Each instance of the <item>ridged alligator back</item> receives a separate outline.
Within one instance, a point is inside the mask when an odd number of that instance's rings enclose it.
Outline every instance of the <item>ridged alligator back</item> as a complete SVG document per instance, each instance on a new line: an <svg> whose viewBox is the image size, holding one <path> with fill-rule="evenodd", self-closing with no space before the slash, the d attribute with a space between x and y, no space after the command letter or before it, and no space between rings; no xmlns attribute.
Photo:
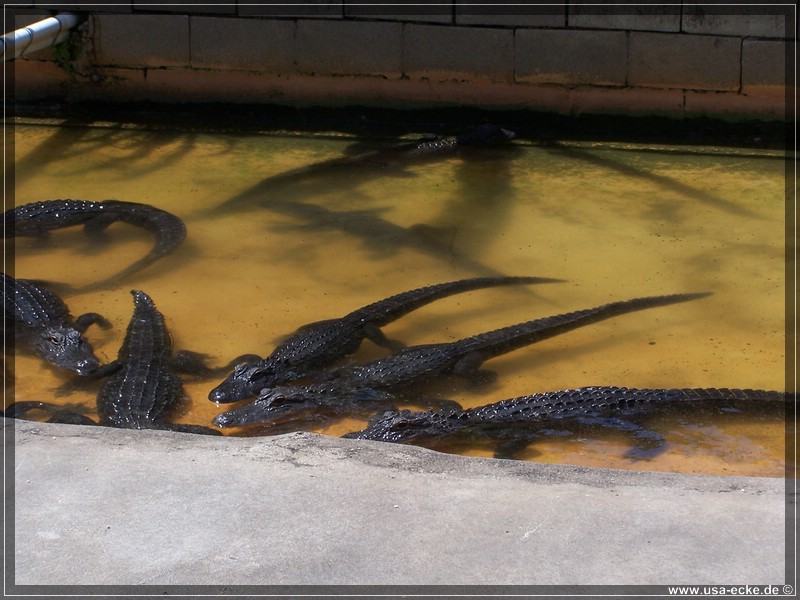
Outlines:
<svg viewBox="0 0 800 600"><path fill-rule="evenodd" d="M2 282L4 293L4 303L5 319L10 319L18 324L37 329L50 325L65 325L71 323L70 311L64 302L53 292L30 281L22 279L14 279L2 273Z"/></svg>
<svg viewBox="0 0 800 600"><path fill-rule="evenodd" d="M394 321L407 314L423 306L445 297L467 291L499 286L559 282L563 280L549 278L500 276L501 277L484 277L465 279L422 287L395 295L363 307L346 315L343 319L354 322L362 322L366 321L382 326Z"/></svg>
<svg viewBox="0 0 800 600"><path fill-rule="evenodd" d="M83 224L87 235L96 235L113 222L119 221L145 229L154 237L154 245L148 254L112 277L83 287L82 291L92 290L123 280L171 252L183 242L186 236L186 228L182 220L173 214L149 205L115 200L93 201L61 199L30 203L16 207L3 214L6 227L6 237L25 236L40 236L52 230Z"/></svg>
<svg viewBox="0 0 800 600"><path fill-rule="evenodd" d="M568 419L592 415L625 415L661 404L700 401L743 401L759 403L791 401L792 395L784 392L744 389L710 388L666 389L643 389L603 386L540 393L501 401L472 409L418 412L406 410L386 412L374 419L367 429L345 435L349 438L394 442L408 442L418 439L451 435L461 431L502 430L517 426L532 427L551 421Z"/></svg>
<svg viewBox="0 0 800 600"><path fill-rule="evenodd" d="M419 288L398 294L355 310L341 318L312 323L301 328L290 338L278 346L269 356L258 363L238 366L228 378L210 392L209 399L218 402L229 402L246 398L256 394L263 388L285 383L311 370L327 366L336 360L356 351L365 337L369 337L377 343L386 343L375 337L377 328L385 325L425 305L445 297L467 291L497 286L557 282L562 280L548 278L503 276L466 279Z"/></svg>
<svg viewBox="0 0 800 600"><path fill-rule="evenodd" d="M150 298L144 292L133 290L134 310L118 359L123 365L121 370L109 378L98 393L97 406L101 424L125 428L150 428L161 423L166 414L182 396L182 385L180 379L169 371L169 363L171 352L171 341L162 316Z"/></svg>
<svg viewBox="0 0 800 600"><path fill-rule="evenodd" d="M485 360L551 337L615 316L639 310L691 300L709 295L704 293L646 297L610 303L605 305L530 321L480 334L451 343L422 345L406 348L390 356L354 368L344 376L355 385L388 388L405 386L459 367L459 362L471 355L470 369L477 368Z"/></svg>
<svg viewBox="0 0 800 600"><path fill-rule="evenodd" d="M664 389L642 389L607 386L609 387L589 387L530 395L502 401L481 407L465 410L464 418L474 423L487 422L493 423L561 419L589 413L622 412L633 410L643 406L671 402L740 400L741 401L786 401L786 394L779 392L747 389L709 388Z"/></svg>

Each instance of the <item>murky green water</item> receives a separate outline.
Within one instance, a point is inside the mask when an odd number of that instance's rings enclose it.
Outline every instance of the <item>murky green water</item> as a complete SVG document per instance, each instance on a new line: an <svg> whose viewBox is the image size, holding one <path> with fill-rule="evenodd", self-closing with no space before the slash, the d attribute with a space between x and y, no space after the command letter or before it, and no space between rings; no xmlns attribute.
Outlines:
<svg viewBox="0 0 800 600"><path fill-rule="evenodd" d="M114 127L66 127L20 124L15 129L16 204L55 198L116 199L152 204L183 217L190 233L183 246L119 288L65 297L74 315L97 311L113 321L113 330L90 329L88 334L102 361L115 358L132 310L131 288L146 290L166 317L177 347L207 353L221 364L246 351L266 355L280 338L304 323L340 316L370 302L422 285L496 272L566 278L568 283L470 292L431 304L384 328L387 335L414 344L450 341L513 323L638 296L711 290L710 298L614 318L493 359L485 366L499 374L494 384L475 387L453 380L429 388L468 407L535 392L583 386L784 388L784 165L780 152L708 147L646 146L606 143L533 143L518 139L511 148L403 166L392 162L319 174L279 175L345 154L354 140L338 135L199 134ZM780 419L763 415L700 415L685 411L652 419L648 425L668 438L664 451L648 459L626 457L631 441L619 433L547 439L526 451L531 460L636 469L731 474L782 475L784 471L784 428ZM114 224L107 247L93 248L78 229L58 231L47 244L25 238L15 241L16 277L55 280L80 285L111 275L145 254L152 244L148 234L123 224ZM69 378L22 355L16 361L15 400L52 399L51 389ZM186 382L190 400L178 421L207 424L223 409L205 399L216 381ZM363 427L366 422L353 419L308 428L336 436ZM355 359L361 361L382 356L386 351L365 341ZM62 400L94 409L94 391L84 391ZM491 447L479 444L444 449L491 457Z"/></svg>

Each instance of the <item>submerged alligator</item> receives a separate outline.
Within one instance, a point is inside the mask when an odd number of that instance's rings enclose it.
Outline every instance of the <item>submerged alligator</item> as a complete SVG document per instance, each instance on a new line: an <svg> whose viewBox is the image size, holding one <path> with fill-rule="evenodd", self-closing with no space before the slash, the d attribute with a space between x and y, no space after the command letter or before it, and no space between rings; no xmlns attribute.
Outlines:
<svg viewBox="0 0 800 600"><path fill-rule="evenodd" d="M106 279L84 286L72 291L87 291L118 283L170 253L182 243L186 236L186 229L182 220L173 214L149 205L115 200L93 201L62 199L30 203L16 207L4 213L5 237L44 237L52 230L83 224L85 234L92 239L100 239L105 228L117 221L140 227L152 234L155 242L149 253L120 272Z"/></svg>
<svg viewBox="0 0 800 600"><path fill-rule="evenodd" d="M438 138L403 144L389 149L370 151L342 159L351 162L362 162L366 160L373 160L375 156L383 156L395 154L404 154L411 157L418 156L446 154L465 147L475 147L488 146L505 143L514 139L516 135L513 131L491 124L482 124L466 132L453 137L445 138Z"/></svg>
<svg viewBox="0 0 800 600"><path fill-rule="evenodd" d="M50 421L86 424L93 424L130 429L158 429L215 435L220 435L219 431L198 425L170 423L166 418L184 396L182 382L175 373L172 351L172 342L163 317L149 296L141 291L133 290L134 311L116 361L107 366L106 370L112 373L99 390L97 400L98 424L85 416L66 411L62 407L49 403L33 401L22 401L11 404L5 412L6 417L19 417L34 409L44 409L56 414Z"/></svg>
<svg viewBox="0 0 800 600"><path fill-rule="evenodd" d="M450 295L483 288L500 286L558 282L563 281L558 279L535 277L486 277L460 280L423 287L398 294L360 308L340 318L311 323L300 328L287 340L282 343L267 357L255 363L238 364L229 376L209 393L209 399L216 402L233 402L256 395L260 390L297 379L306 375L311 371L329 365L338 359L355 352L365 338L379 345L396 350L403 346L400 342L386 339L380 328L423 306Z"/></svg>
<svg viewBox="0 0 800 600"><path fill-rule="evenodd" d="M277 195L295 193L304 186L317 185L326 190L330 188L330 178L339 172L345 172L351 185L355 179L360 183L366 177L395 174L385 169L386 165L415 163L453 155L464 149L471 149L501 145L515 138L514 132L492 124L483 124L454 137L426 139L398 144L387 148L368 150L323 161L271 176L213 208L207 210L204 214L219 214L270 201ZM315 195L304 189L303 198ZM380 170L366 169L369 165L378 165Z"/></svg>
<svg viewBox="0 0 800 600"><path fill-rule="evenodd" d="M284 386L264 389L255 401L245 406L217 415L213 422L221 428L284 418L288 415L322 409L339 414L352 414L393 400L393 391L448 373L474 378L485 376L478 369L486 360L548 338L625 313L707 297L710 293L690 293L639 298L609 303L596 307L534 320L476 335L452 343L432 344L408 347L388 357L350 368L329 373L327 381L303 387Z"/></svg>
<svg viewBox="0 0 800 600"><path fill-rule="evenodd" d="M346 434L345 438L401 443L422 443L451 436L484 437L506 440L505 444L498 447L498 456L512 458L514 450L518 450L530 444L532 434L558 421L571 420L594 420L605 417L626 417L652 410L657 406L669 403L689 403L695 401L727 401L751 403L788 402L791 394L776 391L703 388L675 389L641 389L618 387L585 387L576 389L541 393L504 400L477 408L420 412L407 410L388 411L374 418L367 429Z"/></svg>
<svg viewBox="0 0 800 600"><path fill-rule="evenodd" d="M15 279L5 274L1 274L4 297L4 317L7 326L14 328L14 341L30 350L54 366L73 371L82 376L92 375L100 367L100 363L94 353L90 344L83 336L89 325L96 324L103 328L108 328L112 325L103 317L96 313L86 313L73 320L68 307L55 293L32 281L21 279Z"/></svg>

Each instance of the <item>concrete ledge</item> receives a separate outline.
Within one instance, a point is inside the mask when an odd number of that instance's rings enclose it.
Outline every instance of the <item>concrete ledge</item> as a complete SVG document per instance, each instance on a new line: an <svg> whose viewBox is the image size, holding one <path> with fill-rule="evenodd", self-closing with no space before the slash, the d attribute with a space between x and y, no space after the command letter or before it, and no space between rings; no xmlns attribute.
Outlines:
<svg viewBox="0 0 800 600"><path fill-rule="evenodd" d="M15 585L97 585L458 584L485 585L520 584L671 584L724 581L728 584L784 581L784 481L780 479L696 476L620 471L450 456L413 447L295 434L264 438L224 438L19 421L4 426L14 429L15 532L14 577Z"/></svg>
<svg viewBox="0 0 800 600"><path fill-rule="evenodd" d="M735 119L748 118L781 119L785 117L783 88L772 89L770 94L702 93L680 90L586 86L568 87L552 85L472 83L390 79L382 78L278 75L254 72L187 69L146 69L98 68L93 71L95 82L69 75L49 61L28 60L15 62L16 99L30 102L43 97L62 97L69 101L153 101L171 103L200 102L251 103L271 103L299 106L382 106L392 108L418 108L444 106L470 106L491 109L526 109L567 114L582 112L601 114L659 115L675 117L704 115Z"/></svg>

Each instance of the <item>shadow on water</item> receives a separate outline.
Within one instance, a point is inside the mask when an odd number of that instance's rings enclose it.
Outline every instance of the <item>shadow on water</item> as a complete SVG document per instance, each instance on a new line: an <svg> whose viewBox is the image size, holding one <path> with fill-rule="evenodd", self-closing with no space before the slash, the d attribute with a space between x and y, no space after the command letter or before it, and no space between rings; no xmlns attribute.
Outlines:
<svg viewBox="0 0 800 600"><path fill-rule="evenodd" d="M66 159L71 160L80 155L91 156L92 160L87 162L85 167L71 171L75 175L95 173L99 170L118 172L118 177L126 179L137 177L168 168L183 159L195 146L196 134L189 132L124 127L122 123L98 123L92 120L77 119L73 118L61 123L54 132L24 156L16 159L15 166L15 176L17 185L37 176L42 169Z"/></svg>
<svg viewBox="0 0 800 600"><path fill-rule="evenodd" d="M258 207L304 222L293 227L281 226L280 230L300 229L340 231L358 239L378 258L390 256L402 249L416 250L477 275L498 275L503 274L471 257L475 250L485 246L496 233L507 215L508 203L512 200L510 162L521 150L510 145L483 147L460 147L452 151L412 154L406 153L428 138L413 142L378 148L363 141L351 145L342 156L271 176L205 212L205 216L239 211ZM376 207L360 210L332 210L318 203L309 203L306 199L323 197L332 190L352 198L364 183L373 179L388 177L414 177L408 167L453 158L460 162L455 172L459 187L455 198L448 203L437 222L404 227L379 216L387 209Z"/></svg>
<svg viewBox="0 0 800 600"><path fill-rule="evenodd" d="M518 147L504 146L505 147L474 149L469 160L464 160L457 166L455 176L457 188L450 200L446 202L438 216L432 220L431 232L442 231L450 232L450 243L462 246L473 255L478 253L494 240L507 223L515 200L512 172L513 158L523 151Z"/></svg>
<svg viewBox="0 0 800 600"><path fill-rule="evenodd" d="M760 216L745 208L731 201L704 190L677 181L673 178L642 170L609 158L598 156L587 151L562 145L557 142L550 142L545 147L551 152L563 155L569 158L583 161L600 167L618 172L627 177L646 180L670 191L678 193L692 200L702 202L707 205L734 215L752 218L760 218ZM665 204L658 204L653 211L653 215L663 219L675 220L677 216L673 210L668 210Z"/></svg>

